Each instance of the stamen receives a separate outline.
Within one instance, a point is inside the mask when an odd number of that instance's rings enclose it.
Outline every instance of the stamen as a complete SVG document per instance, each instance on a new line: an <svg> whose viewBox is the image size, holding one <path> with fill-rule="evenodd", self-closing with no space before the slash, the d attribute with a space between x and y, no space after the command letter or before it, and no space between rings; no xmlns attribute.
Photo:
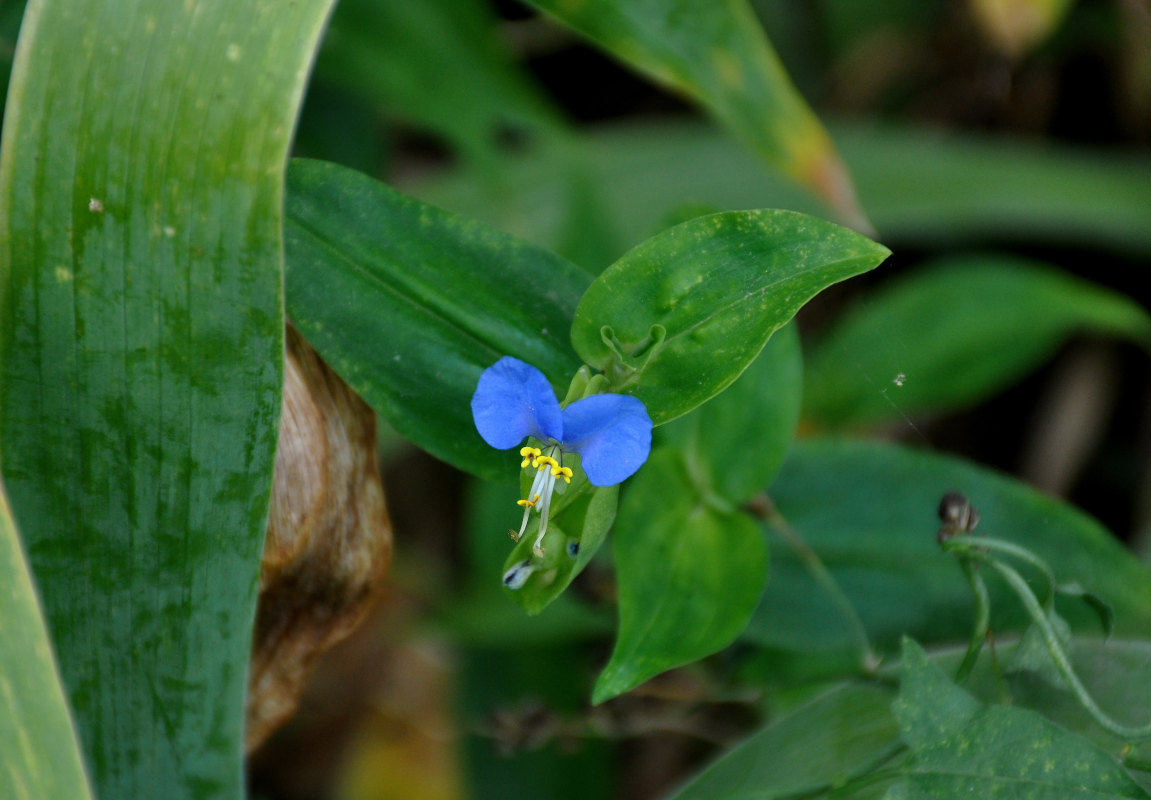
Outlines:
<svg viewBox="0 0 1151 800"><path fill-rule="evenodd" d="M540 520L537 538L533 546L533 553L538 557L544 557L542 543L547 530L548 518L551 500L555 482L555 476L549 471L542 471L538 474L544 478L542 490L542 500L538 509Z"/></svg>
<svg viewBox="0 0 1151 800"><path fill-rule="evenodd" d="M521 468L526 468L530 465L535 466L534 459L541 455L541 449L529 446L525 446L520 449L519 453L524 459L521 463Z"/></svg>

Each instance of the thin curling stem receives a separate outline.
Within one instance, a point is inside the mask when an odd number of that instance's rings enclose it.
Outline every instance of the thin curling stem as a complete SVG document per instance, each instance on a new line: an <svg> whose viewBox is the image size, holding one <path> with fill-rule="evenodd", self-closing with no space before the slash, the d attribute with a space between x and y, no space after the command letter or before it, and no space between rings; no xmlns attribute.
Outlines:
<svg viewBox="0 0 1151 800"><path fill-rule="evenodd" d="M943 550L966 556L972 555L974 551L991 551L1013 556L1031 565L1043 575L1046 582L1046 590L1043 606L1049 610L1053 608L1056 586L1054 575L1047 563L1025 548L1008 541L979 536L970 538L956 537L943 543Z"/></svg>
<svg viewBox="0 0 1151 800"><path fill-rule="evenodd" d="M974 552L970 557L978 558L988 564L1000 574L1017 594L1038 629L1057 668L1071 690L1083 706L1099 725L1119 737L1130 740L1151 737L1151 723L1140 727L1130 727L1114 721L1099 707L1078 678L1063 649L1045 611L1041 606L1024 578L1009 565Z"/></svg>
<svg viewBox="0 0 1151 800"><path fill-rule="evenodd" d="M965 683L976 663L986 639L990 621L990 601L987 589L972 560L967 557L960 557L960 565L972 589L976 603L976 619L967 650L956 674L956 682L961 685Z"/></svg>

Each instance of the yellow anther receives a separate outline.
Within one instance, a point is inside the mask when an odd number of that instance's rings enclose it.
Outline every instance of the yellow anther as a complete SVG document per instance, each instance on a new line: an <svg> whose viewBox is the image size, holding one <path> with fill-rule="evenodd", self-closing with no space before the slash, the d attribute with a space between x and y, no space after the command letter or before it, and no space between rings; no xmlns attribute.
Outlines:
<svg viewBox="0 0 1151 800"><path fill-rule="evenodd" d="M540 496L537 492L530 501L525 499L517 500L517 505L524 507L534 507L539 500Z"/></svg>
<svg viewBox="0 0 1151 800"><path fill-rule="evenodd" d="M570 484L573 473L572 469L568 467L560 467L557 472L554 468L552 474L561 477L562 477L565 483Z"/></svg>
<svg viewBox="0 0 1151 800"><path fill-rule="evenodd" d="M530 464L535 467L534 460L535 458L541 455L541 449L529 446L525 446L520 449L519 453L524 459L521 463L521 467L526 468Z"/></svg>
<svg viewBox="0 0 1151 800"><path fill-rule="evenodd" d="M544 469L546 467L551 467L553 471L553 475L556 474L555 470L559 468L559 464L555 459L548 456L543 456L541 455L534 460L533 464L540 470Z"/></svg>

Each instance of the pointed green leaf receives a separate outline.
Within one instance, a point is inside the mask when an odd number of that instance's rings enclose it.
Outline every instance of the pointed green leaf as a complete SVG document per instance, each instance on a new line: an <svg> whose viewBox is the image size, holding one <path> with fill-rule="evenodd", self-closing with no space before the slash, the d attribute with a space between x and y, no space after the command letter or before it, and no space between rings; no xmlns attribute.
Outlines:
<svg viewBox="0 0 1151 800"><path fill-rule="evenodd" d="M504 355L513 355L540 369L562 392L580 364L565 338L577 303L591 279L586 273L554 254L483 225L403 196L367 176L332 164L296 160L289 170L285 247L288 315L326 361L404 436L441 459L481 476L504 480L514 479L518 456L490 448L475 431L470 404L480 373Z"/></svg>
<svg viewBox="0 0 1151 800"><path fill-rule="evenodd" d="M1146 798L1150 796L1118 765L1114 757L1085 739L1063 730L1034 712L1024 709L1000 706L985 706L949 680L940 668L929 661L919 644L905 639L903 650L903 675L900 694L893 707L902 734L915 756L905 779L908 797L930 797L945 800L974 797L1009 800L1101 800L1105 798Z"/></svg>
<svg viewBox="0 0 1151 800"><path fill-rule="evenodd" d="M795 89L746 0L714 0L705 3L675 0L527 0L577 30L620 59L698 101L751 147L759 156L821 197L846 223L862 229L868 225L856 201L851 180L822 125Z"/></svg>
<svg viewBox="0 0 1151 800"><path fill-rule="evenodd" d="M1006 256L952 257L868 295L867 303L841 320L818 344L807 365L804 411L829 426L883 423L920 412L949 410L983 398L1033 369L1073 333L1084 332L1121 336L1151 347L1151 317L1136 301L1038 263Z"/></svg>
<svg viewBox="0 0 1151 800"><path fill-rule="evenodd" d="M716 214L697 218L660 233L627 253L591 283L579 304L572 327L572 344L586 363L606 371L613 387L641 398L656 425L666 422L695 408L731 384L757 356L772 333L788 322L811 297L834 283L876 267L890 251L852 231L815 218L786 211L762 210Z"/></svg>
<svg viewBox="0 0 1151 800"><path fill-rule="evenodd" d="M782 463L795 434L802 398L802 356L795 324L790 324L773 334L756 360L731 386L696 410L658 429L660 440L683 450L692 480L706 492L714 492L734 505L746 502L768 485Z"/></svg>
<svg viewBox="0 0 1151 800"><path fill-rule="evenodd" d="M707 506L693 488L680 453L669 449L656 451L628 485L613 535L619 597L619 631L611 658L596 682L592 702L599 703L625 692L663 671L703 658L730 644L746 625L762 590L767 568L767 552L762 532L747 515Z"/></svg>
<svg viewBox="0 0 1151 800"><path fill-rule="evenodd" d="M280 225L285 160L299 99L330 0L187 3L164 0L36 0L27 9L16 56L0 151L0 449L11 502L32 565L96 791L100 797L235 798L243 794L242 753L246 673L281 403L283 331Z"/></svg>
<svg viewBox="0 0 1151 800"><path fill-rule="evenodd" d="M894 647L903 633L931 642L965 642L970 632L971 594L954 559L941 551L936 541L938 500L948 491L963 491L981 514L980 533L1015 542L1041 555L1061 581L1074 581L1114 606L1117 634L1145 632L1151 623L1151 575L1110 533L1080 511L1012 479L962 460L887 443L831 439L797 441L769 492L781 513L821 558L854 605L874 641L882 650ZM746 637L763 645L801 652L846 650L854 647L853 629L782 539L773 554L770 583ZM1026 627L1028 619L1014 595L991 574L986 577L992 600L992 629L999 635ZM1084 602L1060 598L1058 611L1075 629L1098 633L1098 617Z"/></svg>
<svg viewBox="0 0 1151 800"><path fill-rule="evenodd" d="M30 573L11 516L6 495L0 486L0 796L14 800L87 800L91 797L77 740L45 625Z"/></svg>

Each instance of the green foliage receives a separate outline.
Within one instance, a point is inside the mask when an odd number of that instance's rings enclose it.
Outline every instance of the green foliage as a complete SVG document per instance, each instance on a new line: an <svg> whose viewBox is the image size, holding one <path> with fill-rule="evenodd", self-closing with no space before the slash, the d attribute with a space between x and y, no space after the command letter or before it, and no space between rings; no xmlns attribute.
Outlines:
<svg viewBox="0 0 1151 800"><path fill-rule="evenodd" d="M486 5L475 0L427 0L423 2L380 2L376 0L349 0L338 4L316 62L317 79L352 91L372 103L442 134L457 149L486 168L498 156L497 141L503 128L516 125L544 131L560 130L558 115L524 74L513 67L511 56L496 34L495 21Z"/></svg>
<svg viewBox="0 0 1151 800"><path fill-rule="evenodd" d="M731 738L711 729L714 705L738 705L744 741L694 777L679 780L678 798L1146 797L1151 786L1151 727L1138 700L1151 680L1151 576L1110 532L1070 504L947 453L878 441L808 438L812 429L883 426L946 451L955 444L918 417L959 412L996 397L1081 335L1123 340L1126 360L1144 362L1151 322L1141 299L1076 276L1123 284L1121 264L1151 254L1151 161L1117 150L1009 141L948 130L947 117L1037 133L1044 110L1059 135L1078 107L1033 87L1081 74L1068 43L1124 42L1107 53L1126 83L1097 94L1144 97L1151 79L1130 3L1084 8L1063 0L971 1L945 13L907 0L871 4L684 0L529 0L635 70L686 96L727 128L722 136L656 96L628 125L577 130L550 58L571 44L564 31L482 0L345 0L318 45L332 2L33 1L27 11L14 61L10 44L22 4L0 12L0 70L13 69L0 151L0 454L13 512L0 494L0 795L18 798L243 797L244 689L280 413L283 331L288 318L396 433L450 465L491 482L470 482L457 510L456 482L445 464L389 478L396 530L398 615L418 639L424 608L453 664L458 723L441 737L443 706L414 712L437 741L453 738L465 769L461 794L569 798L618 794L613 781L639 771L609 740L669 729L678 735ZM481 373L505 355L535 366L562 402L566 438L539 443L571 469L550 503L526 502L533 476L517 455L490 447L476 431L471 402ZM794 86L753 15L758 10L800 64L800 83L842 110L870 107L892 123L835 126L840 152ZM484 408L510 431L538 436L546 385L517 396L514 378ZM1100 452L1109 498L1140 484L1139 444L1145 436ZM406 179L420 200L400 194L373 174L391 157L402 175L424 175L429 154L445 177ZM584 471L614 458L620 485L593 487ZM839 219L869 231L875 221L884 245L818 218L830 208ZM1077 114L1076 140L1111 122L1104 113ZM423 757L389 732L401 769ZM310 63L317 60L307 115L296 120ZM893 249L901 255L884 273L838 286L884 262ZM298 152L327 158L287 164L294 125ZM899 117L931 118L942 133L925 133ZM1113 124L1144 131L1138 109ZM449 528L461 509L462 555ZM336 543L338 558L353 565L354 547ZM1052 37L1064 16L1100 25L1071 25Z"/></svg>
<svg viewBox="0 0 1151 800"><path fill-rule="evenodd" d="M1119 633L1144 633L1151 624L1151 578L1140 564L1092 519L1070 507L1006 477L958 459L879 442L817 439L797 443L771 489L771 496L786 522L802 536L838 581L877 646L893 648L905 632L925 642L963 641L969 623L970 593L952 559L941 553L935 539L935 509L943 493L961 489L982 514L981 531L1041 551L1060 580L1077 581L1084 589L1105 598L1113 608ZM810 573L803 560L785 546L774 547L771 580L745 638L765 646L790 651L827 653L858 648L858 638L852 623ZM992 630L1021 630L1027 618L999 581L988 578L993 601ZM1071 601L1059 607L1076 630L1099 631L1098 617L1085 603Z"/></svg>
<svg viewBox="0 0 1151 800"><path fill-rule="evenodd" d="M1118 764L1112 756L1028 710L997 706L985 706L965 691L954 685L914 642L906 640L903 649L903 673L900 694L893 706L902 736L914 755L905 779L887 795L896 798L930 797L947 798L969 797L974 793L986 798L1045 798L1074 800L1092 798L1144 798L1149 796Z"/></svg>
<svg viewBox="0 0 1151 800"><path fill-rule="evenodd" d="M672 796L675 800L781 800L825 790L833 783L844 784L853 773L864 773L888 760L898 746L898 728L889 708L897 693L889 687L861 684L836 687L797 709L748 738ZM856 798L870 796L856 792L845 796Z"/></svg>
<svg viewBox="0 0 1151 800"><path fill-rule="evenodd" d="M809 359L805 392L805 409L817 421L834 426L886 423L908 414L944 411L985 398L1038 365L1072 334L1082 331L1127 337L1145 346L1151 345L1151 316L1133 300L1033 262L1001 256L957 257L924 268L893 285L870 294L867 303L845 316L823 337Z"/></svg>
<svg viewBox="0 0 1151 800"><path fill-rule="evenodd" d="M701 103L768 162L821 197L847 224L866 228L866 219L856 202L851 181L822 126L795 89L753 15L746 0L722 0L704 5L678 0L577 0L528 0L584 34L612 54Z"/></svg>
<svg viewBox="0 0 1151 800"><path fill-rule="evenodd" d="M620 627L612 657L596 682L592 702L601 702L631 689L662 671L703 658L730 643L744 628L758 600L766 575L767 553L763 535L750 517L710 505L693 489L680 453L670 450L657 451L632 482L620 511L614 539L614 555L619 581Z"/></svg>
<svg viewBox="0 0 1151 800"><path fill-rule="evenodd" d="M209 4L42 1L26 12L10 89L0 161L0 447L12 507L33 569L96 792L101 797L237 798L243 794L242 751L246 673L279 416L283 331L280 242L283 166L308 64L330 4L327 0Z"/></svg>
<svg viewBox="0 0 1151 800"><path fill-rule="evenodd" d="M1151 254L1151 217L1143 212L1151 203L1151 158L1139 153L1125 154L953 132L945 135L918 127L844 123L832 129L851 169L868 214L885 244L933 250L977 243L1083 247L1097 253ZM766 207L783 208L819 215L821 207L753 158L733 146L724 131L696 122L661 122L595 130L585 144L593 172L600 177L600 198L623 246L642 240L669 210L689 203L729 209ZM504 163L505 190L497 196L466 171L409 181L407 189L420 198L481 219L500 222L513 232L553 247L558 240L563 196L553 155L532 151Z"/></svg>
<svg viewBox="0 0 1151 800"><path fill-rule="evenodd" d="M285 244L288 315L331 366L404 436L451 464L485 477L508 480L514 475L515 454L493 451L476 434L469 404L481 371L503 355L513 355L535 365L561 390L580 365L566 339L576 305L591 278L555 254L490 228L405 197L360 173L321 162L295 161L289 173Z"/></svg>
<svg viewBox="0 0 1151 800"><path fill-rule="evenodd" d="M91 796L81 754L39 603L11 515L6 495L0 487L0 588L0 692L0 793L12 800L88 800Z"/></svg>
<svg viewBox="0 0 1151 800"><path fill-rule="evenodd" d="M653 237L624 255L589 286L576 311L571 337L576 350L589 365L606 372L611 388L639 396L657 425L686 413L730 385L760 352L771 333L788 322L805 302L827 286L874 268L890 253L887 249L855 233L811 217L782 211L729 212L696 218Z"/></svg>
<svg viewBox="0 0 1151 800"><path fill-rule="evenodd" d="M795 324L788 324L774 333L756 359L729 388L694 411L660 428L658 432L661 441L681 451L696 491L704 496L721 498L734 506L748 501L770 484L792 443L799 418L802 395L802 358Z"/></svg>

